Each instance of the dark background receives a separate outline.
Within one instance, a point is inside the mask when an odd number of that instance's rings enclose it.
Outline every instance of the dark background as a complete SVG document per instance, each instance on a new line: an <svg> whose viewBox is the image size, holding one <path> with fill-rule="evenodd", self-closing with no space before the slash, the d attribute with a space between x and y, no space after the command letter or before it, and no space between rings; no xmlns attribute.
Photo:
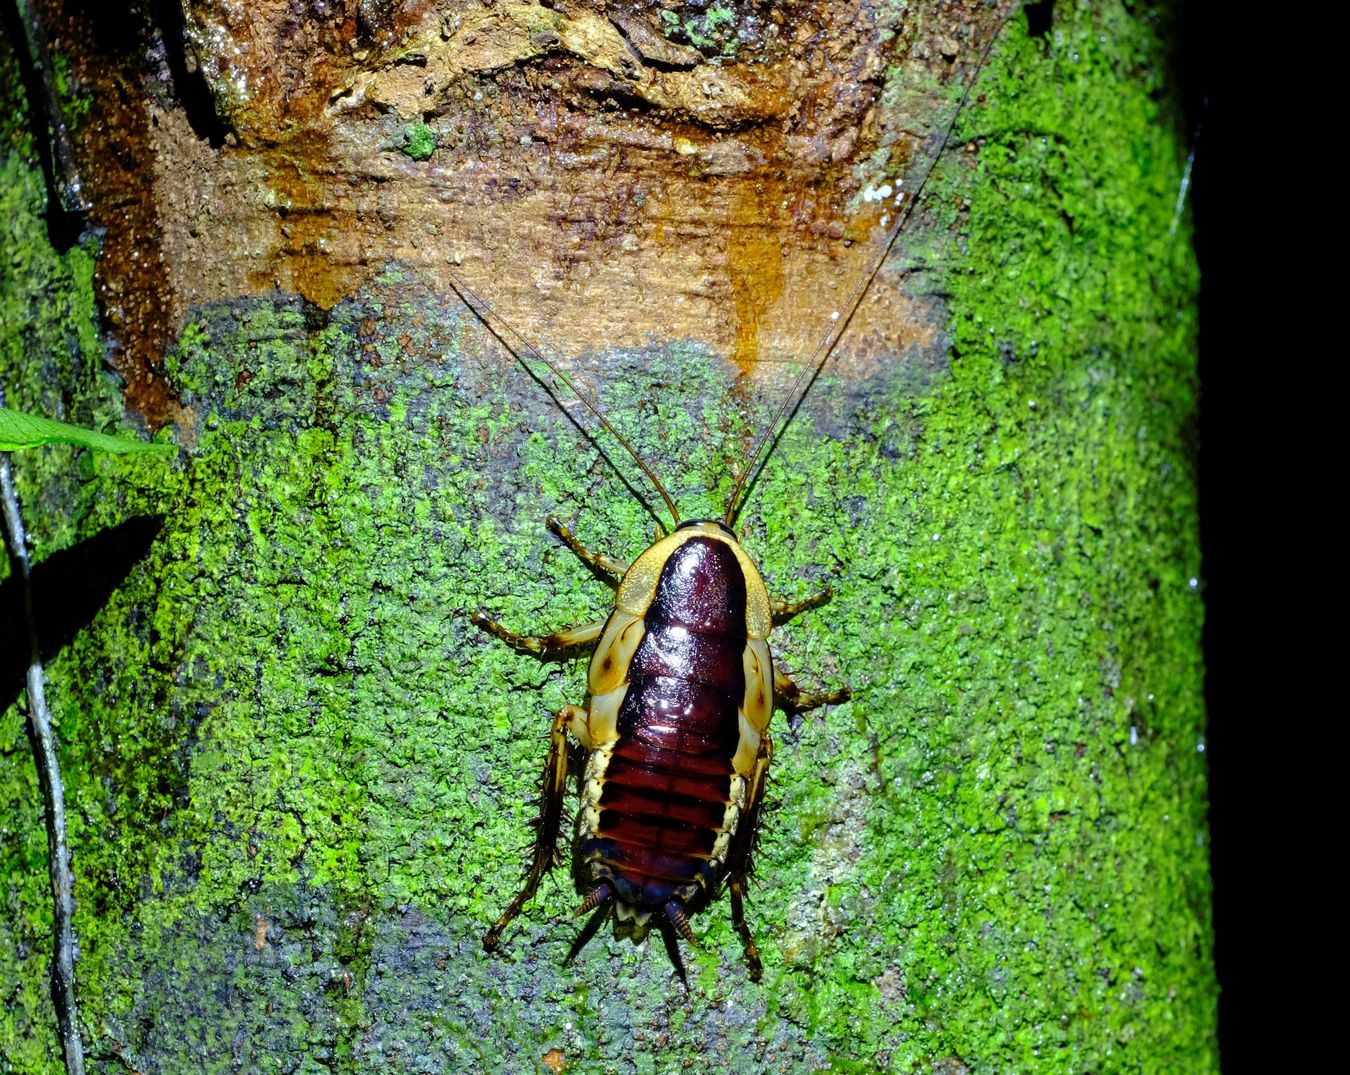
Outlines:
<svg viewBox="0 0 1350 1075"><path fill-rule="evenodd" d="M1272 299L1256 292L1260 261L1270 265L1271 256L1258 254L1259 236L1270 223L1272 199L1279 196L1266 169L1253 170L1249 139L1260 126L1240 97L1255 98L1254 70L1241 71L1241 35L1264 24L1245 20L1237 6L1195 1L1184 3L1176 74L1183 88L1195 157L1191 202L1201 274L1199 472L1206 626L1204 632L1211 802L1211 843L1217 971L1220 985L1219 1042L1224 1075L1267 1068L1257 1054L1272 1032L1305 1038L1270 1007L1285 990L1277 985L1257 1003L1268 951L1296 942L1282 914L1270 913L1255 921L1247 912L1267 892L1282 855L1261 835L1264 820L1283 805L1276 795L1255 793L1258 755L1298 731L1303 715L1290 711L1278 718L1266 708L1261 670L1272 663L1267 644L1290 626L1264 625L1258 610L1276 554L1261 538L1263 519L1280 525L1284 515L1272 507L1270 481L1259 476L1270 438L1271 399L1258 400L1258 391L1270 395L1283 377L1258 376L1256 359L1264 353L1260 312Z"/></svg>

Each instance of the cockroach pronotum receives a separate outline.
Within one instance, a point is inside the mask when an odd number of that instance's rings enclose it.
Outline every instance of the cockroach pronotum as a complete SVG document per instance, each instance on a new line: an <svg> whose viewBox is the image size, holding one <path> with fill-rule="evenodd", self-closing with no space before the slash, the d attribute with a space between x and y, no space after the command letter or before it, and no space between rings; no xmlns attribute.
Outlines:
<svg viewBox="0 0 1350 1075"><path fill-rule="evenodd" d="M555 363L524 339L456 276L453 284L468 307L523 364L522 352L539 362L576 396L637 465L663 500L674 526L629 564L589 549L554 516L548 528L584 562L616 583L615 605L608 618L542 636L518 635L480 611L470 617L476 625L519 650L543 656L593 649L587 677L588 705L566 705L553 717L538 828L525 883L482 941L492 951L557 859L568 766L568 733L586 750L573 852L588 888L576 914L613 915L616 927L639 941L654 924L663 932L679 966L673 932L696 945L689 914L709 902L725 883L752 980L761 978L762 963L743 905L773 748L769 727L773 707L798 712L847 700L850 690L805 692L773 660L768 641L772 627L831 599L828 588L797 602L771 599L758 568L733 531L742 496L786 421L821 371L906 222L955 127L954 115L911 195L895 195L896 216L877 255L822 338L774 416L758 434L722 517L683 521L675 502L646 461ZM987 56L987 47L960 97L958 115Z"/></svg>

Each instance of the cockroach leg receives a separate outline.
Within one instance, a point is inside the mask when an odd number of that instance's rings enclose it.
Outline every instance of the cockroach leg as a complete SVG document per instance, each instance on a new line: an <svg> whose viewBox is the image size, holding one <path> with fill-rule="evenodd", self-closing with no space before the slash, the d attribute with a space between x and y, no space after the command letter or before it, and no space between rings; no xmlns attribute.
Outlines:
<svg viewBox="0 0 1350 1075"><path fill-rule="evenodd" d="M612 886L607 882L603 882L588 893L584 900L573 913L574 918L585 914L611 899L613 895Z"/></svg>
<svg viewBox="0 0 1350 1075"><path fill-rule="evenodd" d="M686 970L678 942L678 934L674 927L668 923L662 925L659 931L669 959L680 981L687 992L690 989Z"/></svg>
<svg viewBox="0 0 1350 1075"><path fill-rule="evenodd" d="M470 616L471 622L517 649L540 655L561 653L593 645L602 633L606 620L599 620L542 636L526 636L511 631L483 612L475 612Z"/></svg>
<svg viewBox="0 0 1350 1075"><path fill-rule="evenodd" d="M583 707L567 704L553 718L548 756L545 764L539 822L530 870L521 889L501 916L483 939L484 948L490 951L496 948L504 929L534 894L541 879L553 865L557 850L568 764L567 731L584 730L587 713Z"/></svg>
<svg viewBox="0 0 1350 1075"><path fill-rule="evenodd" d="M824 605L832 599L832 591L829 586L803 599L796 601L787 601L770 598L770 609L774 625L781 626L800 613Z"/></svg>
<svg viewBox="0 0 1350 1075"><path fill-rule="evenodd" d="M547 519L547 528L558 537L584 562L600 573L610 577L616 583L628 570L628 564L602 553L593 552L580 542L569 528L556 516L550 515Z"/></svg>
<svg viewBox="0 0 1350 1075"><path fill-rule="evenodd" d="M751 980L758 981L762 978L762 966L759 951L745 917L744 896L748 877L752 868L751 856L759 825L759 816L767 780L767 773L773 754L772 738L765 732L747 796L746 805L728 854L728 883L732 912L733 925L741 938Z"/></svg>
<svg viewBox="0 0 1350 1075"><path fill-rule="evenodd" d="M839 704L851 697L851 690L846 686L834 691L814 693L804 691L781 667L774 666L774 690L784 709L790 712L801 712L822 706Z"/></svg>
<svg viewBox="0 0 1350 1075"><path fill-rule="evenodd" d="M694 947L698 947L698 940L692 929L687 916L682 906L678 901L671 900L663 908L670 923L679 935Z"/></svg>
<svg viewBox="0 0 1350 1075"><path fill-rule="evenodd" d="M757 982L761 980L763 971L759 950L746 920L744 906L744 895L746 884L746 876L732 873L728 882L732 912L733 924L741 938L750 980Z"/></svg>
<svg viewBox="0 0 1350 1075"><path fill-rule="evenodd" d="M613 910L613 903L607 902L599 906L587 921L580 931L570 947L564 963L571 965L586 945L607 919L611 917Z"/></svg>

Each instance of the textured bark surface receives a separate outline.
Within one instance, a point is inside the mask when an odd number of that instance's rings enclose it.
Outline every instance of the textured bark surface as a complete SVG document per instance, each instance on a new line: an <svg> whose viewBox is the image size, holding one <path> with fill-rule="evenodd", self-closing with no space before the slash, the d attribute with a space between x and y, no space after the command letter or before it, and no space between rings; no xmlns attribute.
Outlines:
<svg viewBox="0 0 1350 1075"><path fill-rule="evenodd" d="M184 447L176 462L90 456L70 447L17 457L71 817L86 1047L92 1071L718 1071L1203 1071L1215 1069L1193 458L1195 270L1184 228L1171 234L1185 145L1167 74L1168 12L1099 3L1013 14L972 4L769 5L276 5L188 4L181 24L83 25L57 3L44 8L99 240L54 249L14 56L4 38L0 192L9 231L0 276L0 374L11 406L106 429L152 427ZM609 592L543 529L555 511L590 545L630 559L651 536L634 469L603 436L589 443L455 297L447 267L570 365L667 480L687 517L720 509L746 445L885 239L883 184L919 175L991 35L998 40L920 209L749 497L739 529L780 597L834 585L836 601L774 636L775 651L804 683L851 683L852 702L776 728L778 747L749 913L765 959L764 983L748 983L724 900L697 917L686 994L656 937L638 948L601 930L569 965L576 888L560 869L488 957L479 939L519 883L552 710L582 698L581 664L543 664L486 640L465 618L480 607L518 630L549 630L602 615ZM60 1070L47 974L50 923L40 797L26 738L13 579L0 586L0 1055L15 1072Z"/></svg>

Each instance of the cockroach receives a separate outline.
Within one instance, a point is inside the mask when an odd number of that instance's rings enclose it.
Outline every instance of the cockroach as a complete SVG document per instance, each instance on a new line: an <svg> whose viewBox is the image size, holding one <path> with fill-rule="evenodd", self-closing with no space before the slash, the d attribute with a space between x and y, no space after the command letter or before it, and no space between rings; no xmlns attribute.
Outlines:
<svg viewBox="0 0 1350 1075"><path fill-rule="evenodd" d="M769 727L773 708L799 712L848 700L849 688L806 692L772 659L770 629L832 598L828 588L796 602L770 598L761 572L733 530L742 495L784 426L828 360L907 220L955 127L955 114L911 197L895 197L896 217L879 252L818 344L775 415L757 436L722 517L686 521L652 468L560 367L521 336L455 275L452 284L470 309L527 369L522 352L543 365L575 395L630 456L663 500L673 525L630 564L587 548L557 517L549 516L547 527L586 564L616 584L614 609L606 618L542 636L518 635L481 611L471 614L472 623L518 650L545 657L593 649L587 675L588 705L565 705L553 716L537 832L526 880L482 940L487 951L493 949L558 858L568 766L568 734L586 751L573 851L588 889L575 915L595 911L639 941L653 925L698 945L689 917L726 887L752 981L762 978L762 962L743 905L774 746ZM973 74L956 109L958 116L974 82ZM679 947L666 935L677 965Z"/></svg>
<svg viewBox="0 0 1350 1075"><path fill-rule="evenodd" d="M761 958L744 915L744 894L773 745L768 726L775 701L797 711L847 700L847 687L824 693L806 693L773 661L767 640L772 626L830 599L829 589L794 603L771 599L758 568L737 540L728 517L680 522L629 565L588 549L554 516L547 526L585 562L617 580L615 608L608 618L539 638L515 634L482 613L473 614L474 623L515 647L542 655L595 646L588 672L589 706L566 705L554 716L544 776L543 804L532 864L523 887L483 940L490 951L554 862L562 814L569 732L587 752L577 827L577 854L593 885L576 914L609 904L615 919L640 939L656 912L690 943L698 943L688 919L689 907L709 898L725 878L752 979L761 977Z"/></svg>

